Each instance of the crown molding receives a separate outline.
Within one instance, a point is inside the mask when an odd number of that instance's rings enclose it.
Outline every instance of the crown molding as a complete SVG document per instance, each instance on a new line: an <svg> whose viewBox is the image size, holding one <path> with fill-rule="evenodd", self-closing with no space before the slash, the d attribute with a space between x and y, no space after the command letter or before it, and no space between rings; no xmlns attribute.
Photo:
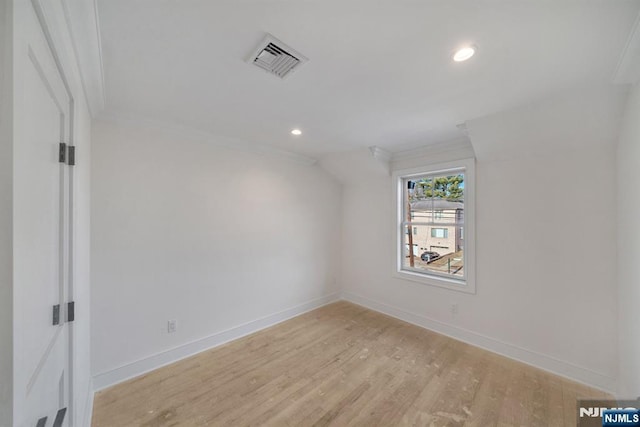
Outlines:
<svg viewBox="0 0 640 427"><path fill-rule="evenodd" d="M617 84L636 84L640 79L640 12L637 16L619 60L613 78L613 82Z"/></svg>
<svg viewBox="0 0 640 427"><path fill-rule="evenodd" d="M467 123L465 122L459 124L457 124L456 127L460 132L466 136L469 136L469 132L468 130Z"/></svg>
<svg viewBox="0 0 640 427"><path fill-rule="evenodd" d="M371 154L375 159L380 161L384 163L388 163L391 159L391 153L387 151L376 146L371 146L373 147L369 147Z"/></svg>
<svg viewBox="0 0 640 427"><path fill-rule="evenodd" d="M373 158L376 159L383 168L386 173L390 173L390 162L392 157L391 153L379 147L375 146L370 146L369 150Z"/></svg>
<svg viewBox="0 0 640 427"><path fill-rule="evenodd" d="M82 87L91 115L95 118L105 107L106 99L102 47L98 14L97 0L61 0L65 21L75 56L77 66L79 70Z"/></svg>
<svg viewBox="0 0 640 427"><path fill-rule="evenodd" d="M261 154L275 156L309 166L313 166L317 163L317 159L312 157L271 146L272 145L261 145L248 142L244 140L215 134L190 127L168 122L145 118L111 113L112 114L101 114L96 120L125 127L150 131L159 131L163 134L177 139L185 139L201 142L222 148L257 154Z"/></svg>
<svg viewBox="0 0 640 427"><path fill-rule="evenodd" d="M469 150L473 151L472 145L467 137L428 145L412 149L395 152L391 154L391 161L395 162L424 157L428 157L445 153L464 150Z"/></svg>

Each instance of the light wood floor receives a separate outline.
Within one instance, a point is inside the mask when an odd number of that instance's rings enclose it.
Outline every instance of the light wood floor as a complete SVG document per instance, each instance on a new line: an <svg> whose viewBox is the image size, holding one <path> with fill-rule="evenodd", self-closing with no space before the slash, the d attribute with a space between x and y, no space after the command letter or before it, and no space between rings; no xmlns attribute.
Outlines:
<svg viewBox="0 0 640 427"><path fill-rule="evenodd" d="M419 425L424 426L576 426L576 397L606 398L604 393L446 337L346 302L338 302L217 348L205 352L100 392L95 397L93 426L243 426L247 425L292 426L352 425L373 426Z"/></svg>

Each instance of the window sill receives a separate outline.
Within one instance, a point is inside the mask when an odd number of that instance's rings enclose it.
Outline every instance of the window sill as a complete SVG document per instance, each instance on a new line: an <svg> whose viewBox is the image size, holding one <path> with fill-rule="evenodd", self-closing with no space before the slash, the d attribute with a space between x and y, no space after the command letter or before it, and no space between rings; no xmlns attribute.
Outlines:
<svg viewBox="0 0 640 427"><path fill-rule="evenodd" d="M451 279L443 277L405 270L400 270L395 272L394 277L401 279L411 281L423 284L452 290L465 293L474 294L476 293L475 288L475 284L467 280L461 280Z"/></svg>

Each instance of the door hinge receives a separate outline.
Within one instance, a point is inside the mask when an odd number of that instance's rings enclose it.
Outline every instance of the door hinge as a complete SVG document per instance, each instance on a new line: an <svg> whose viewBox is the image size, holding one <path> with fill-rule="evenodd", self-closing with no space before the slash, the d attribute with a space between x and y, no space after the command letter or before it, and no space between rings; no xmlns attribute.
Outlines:
<svg viewBox="0 0 640 427"><path fill-rule="evenodd" d="M60 323L60 305L58 304L53 306L53 310L52 321L53 325L59 325Z"/></svg>
<svg viewBox="0 0 640 427"><path fill-rule="evenodd" d="M75 165L75 157L76 159L75 152L75 146L70 146L72 145L68 146L68 162L67 160L68 165L73 166Z"/></svg>
<svg viewBox="0 0 640 427"><path fill-rule="evenodd" d="M66 163L66 144L62 142L60 143L59 144L59 163Z"/></svg>
<svg viewBox="0 0 640 427"><path fill-rule="evenodd" d="M75 302L73 301L67 303L67 322L73 322L75 319Z"/></svg>
<svg viewBox="0 0 640 427"><path fill-rule="evenodd" d="M60 304L57 304L53 306L53 324L55 325L59 325L60 323Z"/></svg>
<svg viewBox="0 0 640 427"><path fill-rule="evenodd" d="M61 427L63 423L67 411L67 407L63 408L58 411L52 427Z"/></svg>

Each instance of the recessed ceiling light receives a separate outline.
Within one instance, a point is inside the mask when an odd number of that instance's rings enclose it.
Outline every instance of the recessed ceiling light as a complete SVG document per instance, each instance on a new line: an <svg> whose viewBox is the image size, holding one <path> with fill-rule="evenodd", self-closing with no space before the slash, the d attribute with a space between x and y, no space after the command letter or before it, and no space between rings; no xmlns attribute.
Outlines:
<svg viewBox="0 0 640 427"><path fill-rule="evenodd" d="M303 132L299 129L293 129L292 131L291 129L291 134L297 136L301 135L302 133Z"/></svg>
<svg viewBox="0 0 640 427"><path fill-rule="evenodd" d="M456 51L453 57L453 61L460 62L465 61L471 58L475 53L477 49L475 46L466 46Z"/></svg>

